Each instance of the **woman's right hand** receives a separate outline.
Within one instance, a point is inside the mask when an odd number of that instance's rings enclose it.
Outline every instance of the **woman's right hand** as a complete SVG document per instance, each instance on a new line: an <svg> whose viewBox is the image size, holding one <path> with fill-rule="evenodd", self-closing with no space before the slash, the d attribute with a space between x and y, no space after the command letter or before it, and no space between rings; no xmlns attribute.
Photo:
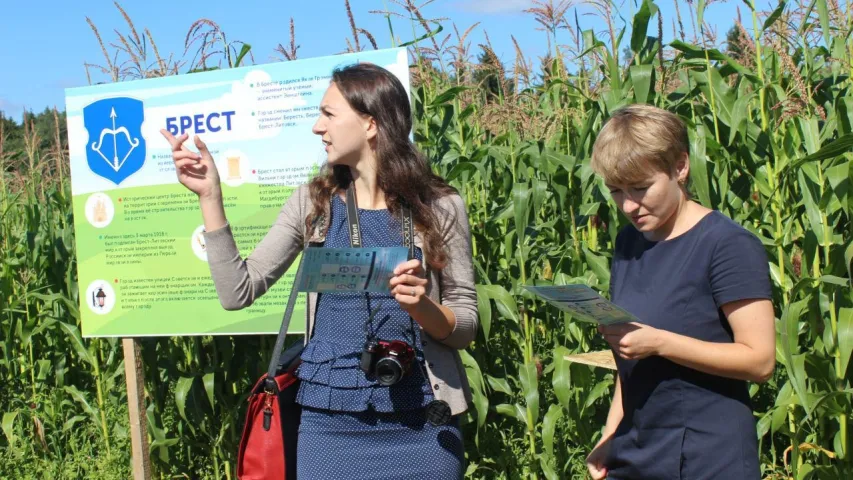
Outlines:
<svg viewBox="0 0 853 480"><path fill-rule="evenodd" d="M599 441L591 453L587 457L586 462L589 472L593 480L601 480L606 478L607 474L607 469L605 465L605 460L610 447L610 437L608 436Z"/></svg>
<svg viewBox="0 0 853 480"><path fill-rule="evenodd" d="M161 133L170 143L172 150L172 156L179 182L195 193L201 198L212 198L216 196L221 197L220 177L212 156L206 146L196 134L193 141L198 149L198 153L190 151L183 143L188 139L188 134L183 134L177 138L166 129L161 129Z"/></svg>

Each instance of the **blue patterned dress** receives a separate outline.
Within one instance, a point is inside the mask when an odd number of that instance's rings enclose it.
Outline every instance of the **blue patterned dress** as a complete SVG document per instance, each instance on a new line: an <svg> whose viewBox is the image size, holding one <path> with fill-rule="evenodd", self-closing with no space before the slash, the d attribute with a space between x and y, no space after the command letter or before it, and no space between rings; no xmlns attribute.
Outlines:
<svg viewBox="0 0 853 480"><path fill-rule="evenodd" d="M424 407L434 398L424 367L420 329L390 294L369 293L366 300L364 293L323 293L318 300L313 336L303 352L298 374L302 381L297 398L303 409L300 427L297 458L298 478L303 479L397 479L462 479L464 451L457 418L442 426L435 426L426 421ZM415 347L417 365L413 363L409 373L398 383L389 387L382 386L360 369L359 364L362 349L365 343L368 306L371 311L378 308L378 313L368 325L376 338L389 341L401 340ZM388 247L403 245L400 221L385 210L358 210L364 247ZM330 225L324 246L332 248L350 247L345 202L336 195L332 198ZM416 248L416 257L422 261L422 252Z"/></svg>

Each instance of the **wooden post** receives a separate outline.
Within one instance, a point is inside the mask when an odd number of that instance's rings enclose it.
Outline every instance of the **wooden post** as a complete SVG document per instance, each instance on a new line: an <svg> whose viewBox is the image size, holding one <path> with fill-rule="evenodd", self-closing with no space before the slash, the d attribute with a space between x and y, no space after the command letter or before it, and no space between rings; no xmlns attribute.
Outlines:
<svg viewBox="0 0 853 480"><path fill-rule="evenodd" d="M144 399L144 378L143 367L139 345L134 338L122 338L124 356L129 413L132 450L132 468L134 480L151 480L151 467L147 434L146 411Z"/></svg>

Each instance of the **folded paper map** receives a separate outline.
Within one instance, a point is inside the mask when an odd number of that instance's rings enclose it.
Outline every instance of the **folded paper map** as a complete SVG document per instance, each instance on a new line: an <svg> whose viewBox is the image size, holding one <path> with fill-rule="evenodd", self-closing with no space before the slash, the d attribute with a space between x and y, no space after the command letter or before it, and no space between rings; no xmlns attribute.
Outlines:
<svg viewBox="0 0 853 480"><path fill-rule="evenodd" d="M300 291L319 292L390 292L389 281L393 275L393 270L400 264L406 262L408 255L408 249L404 247L384 247L380 248L310 248L305 250L302 281L298 287Z"/></svg>
<svg viewBox="0 0 853 480"><path fill-rule="evenodd" d="M596 324L607 325L629 322L639 322L637 318L608 300L602 297L593 289L585 285L574 284L572 285L546 286L524 286L524 288L542 298L558 308L571 314L575 319Z"/></svg>

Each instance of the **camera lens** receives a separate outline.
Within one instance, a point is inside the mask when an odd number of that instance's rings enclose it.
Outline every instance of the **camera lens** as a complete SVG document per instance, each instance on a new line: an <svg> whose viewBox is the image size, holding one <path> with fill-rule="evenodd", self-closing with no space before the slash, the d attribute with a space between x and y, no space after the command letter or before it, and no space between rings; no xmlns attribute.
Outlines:
<svg viewBox="0 0 853 480"><path fill-rule="evenodd" d="M403 371L402 365L400 363L396 358L390 357L385 357L376 362L376 377L379 384L383 386L390 386L395 384L401 379Z"/></svg>

